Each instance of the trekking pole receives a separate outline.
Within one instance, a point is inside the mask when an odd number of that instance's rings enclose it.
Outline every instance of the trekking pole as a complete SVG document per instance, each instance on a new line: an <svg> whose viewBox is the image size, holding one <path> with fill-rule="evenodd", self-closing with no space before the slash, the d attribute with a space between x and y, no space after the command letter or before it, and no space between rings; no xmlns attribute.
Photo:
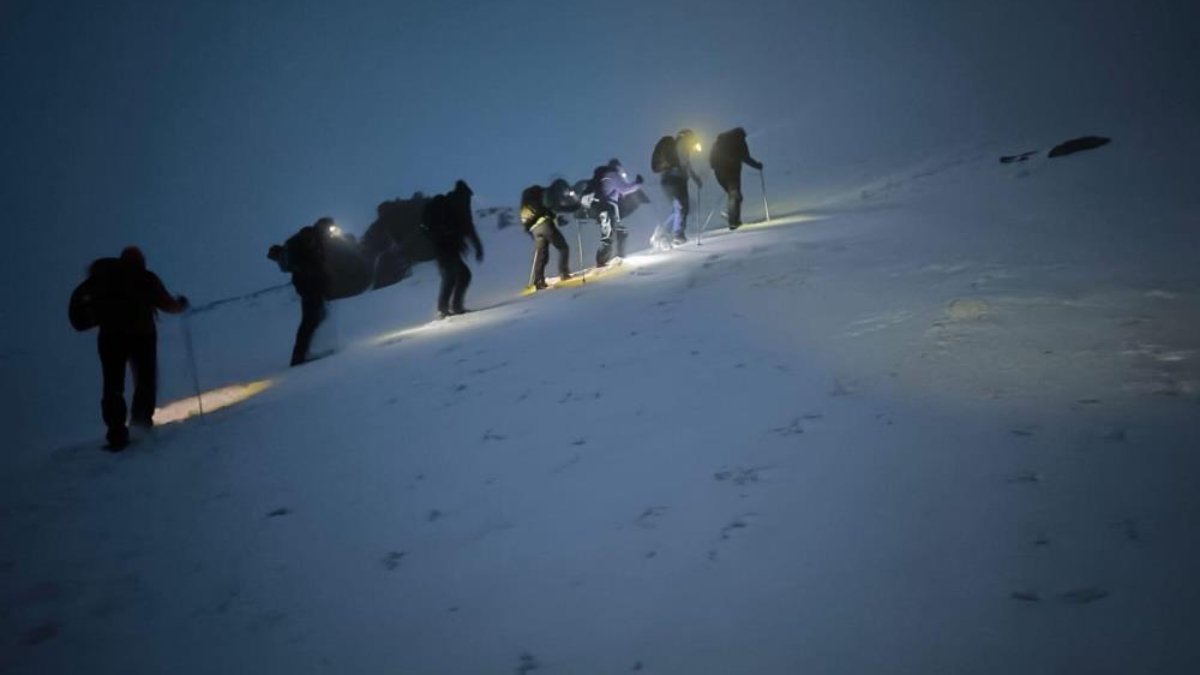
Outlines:
<svg viewBox="0 0 1200 675"><path fill-rule="evenodd" d="M702 183L698 185L697 192L696 206L697 210L697 220L699 212L702 207ZM697 247L702 246L702 242L703 228L699 232L697 239Z"/></svg>
<svg viewBox="0 0 1200 675"><path fill-rule="evenodd" d="M764 205L764 209L766 222L771 220L765 185L765 178L762 169L759 169L762 192Z"/></svg>
<svg viewBox="0 0 1200 675"><path fill-rule="evenodd" d="M713 220L713 216L716 215L716 209L721 208L721 197L719 194L716 198L716 203L713 204L713 208L708 210L708 217L706 217L702 226L700 226L700 236L696 240L696 245L701 246L700 240L704 238L704 232L708 231L708 223ZM701 204L701 208L703 208L703 204Z"/></svg>
<svg viewBox="0 0 1200 675"><path fill-rule="evenodd" d="M193 344L189 317L191 312L190 311L183 313L182 320L182 324L184 335L185 351L189 362L190 372L193 384L198 407L199 416L202 423L204 418L204 410L202 400L201 390L198 375L198 369Z"/></svg>
<svg viewBox="0 0 1200 675"><path fill-rule="evenodd" d="M710 212L706 219L702 228L702 232L705 231L707 226L718 209L720 205L719 202L710 210Z"/></svg>
<svg viewBox="0 0 1200 675"><path fill-rule="evenodd" d="M535 244L533 260L531 267L527 288L534 288L534 278L536 269L537 261L537 249Z"/></svg>
<svg viewBox="0 0 1200 675"><path fill-rule="evenodd" d="M582 226L581 221L577 216L576 220L577 230L577 240L579 259L580 261L579 266L581 281L581 285L586 285L586 276L584 268L584 258L582 244Z"/></svg>

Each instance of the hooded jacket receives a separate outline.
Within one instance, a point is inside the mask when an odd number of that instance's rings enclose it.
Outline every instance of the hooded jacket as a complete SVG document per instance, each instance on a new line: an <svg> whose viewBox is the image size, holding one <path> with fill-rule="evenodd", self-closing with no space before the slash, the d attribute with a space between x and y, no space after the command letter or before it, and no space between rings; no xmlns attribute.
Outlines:
<svg viewBox="0 0 1200 675"><path fill-rule="evenodd" d="M718 135L713 145L709 158L710 166L718 176L736 174L739 170L740 164L745 163L753 168L761 170L763 165L751 157L746 142L746 133L743 128L739 127Z"/></svg>

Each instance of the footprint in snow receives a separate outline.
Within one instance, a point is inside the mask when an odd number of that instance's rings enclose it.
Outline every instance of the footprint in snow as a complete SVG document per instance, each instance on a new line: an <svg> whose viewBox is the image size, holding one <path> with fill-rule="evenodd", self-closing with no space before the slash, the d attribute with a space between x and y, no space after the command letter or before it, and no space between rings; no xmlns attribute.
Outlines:
<svg viewBox="0 0 1200 675"><path fill-rule="evenodd" d="M540 669L541 664L534 655L525 652L520 655L518 664L515 671L517 675L523 675Z"/></svg>
<svg viewBox="0 0 1200 675"><path fill-rule="evenodd" d="M652 506L646 508L634 521L637 526L647 529L652 529L657 526L657 522L667 511L669 507L661 506Z"/></svg>
<svg viewBox="0 0 1200 675"><path fill-rule="evenodd" d="M788 425L774 428L770 431L775 434L781 437L786 437L803 434L805 431L801 422L801 417L794 417Z"/></svg>
<svg viewBox="0 0 1200 675"><path fill-rule="evenodd" d="M720 482L726 481L739 486L744 486L750 484L759 482L760 477L760 473L771 468L769 465L768 466L746 467L736 467L727 470L719 471L713 474L714 479Z"/></svg>
<svg viewBox="0 0 1200 675"><path fill-rule="evenodd" d="M726 542L733 537L733 533L750 526L750 520L759 514L752 512L743 514L726 523L725 527L721 527L720 536L721 542Z"/></svg>
<svg viewBox="0 0 1200 675"><path fill-rule="evenodd" d="M269 518L285 516L291 514L292 510L286 507L282 507L274 510L268 513L267 516Z"/></svg>
<svg viewBox="0 0 1200 675"><path fill-rule="evenodd" d="M749 519L757 514L752 513L748 513L734 519L720 530L720 541L728 541L737 530L744 529L749 526Z"/></svg>
<svg viewBox="0 0 1200 675"><path fill-rule="evenodd" d="M494 430L490 428L485 431L481 439L483 442L494 441L503 441L507 439L507 435L498 434L493 431Z"/></svg>
<svg viewBox="0 0 1200 675"><path fill-rule="evenodd" d="M593 392L585 392L577 393L569 389L559 401L560 404L577 401L597 400L601 398L602 393L599 389Z"/></svg>
<svg viewBox="0 0 1200 675"><path fill-rule="evenodd" d="M1024 471L1010 476L1007 480L1008 483L1019 484L1032 484L1041 483L1042 477L1039 473L1032 471Z"/></svg>
<svg viewBox="0 0 1200 675"><path fill-rule="evenodd" d="M564 472L581 462L581 455L576 454L570 459L555 467L551 471L551 473L556 475Z"/></svg>
<svg viewBox="0 0 1200 675"><path fill-rule="evenodd" d="M391 551L382 557L382 563L387 571L393 571L398 568L402 559L406 556L406 552L400 551Z"/></svg>
<svg viewBox="0 0 1200 675"><path fill-rule="evenodd" d="M835 379L833 387L829 393L829 396L834 397L840 397L849 396L855 393L856 389L845 384L839 379Z"/></svg>

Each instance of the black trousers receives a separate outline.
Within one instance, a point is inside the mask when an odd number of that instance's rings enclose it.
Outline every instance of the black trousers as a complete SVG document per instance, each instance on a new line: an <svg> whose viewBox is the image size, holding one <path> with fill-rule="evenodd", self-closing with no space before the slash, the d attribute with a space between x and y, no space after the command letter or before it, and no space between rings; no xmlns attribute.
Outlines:
<svg viewBox="0 0 1200 675"><path fill-rule="evenodd" d="M322 294L316 292L301 294L301 303L302 315L300 324L297 330L293 351L290 364L294 366L302 364L307 360L310 347L315 332L325 317L325 302Z"/></svg>
<svg viewBox="0 0 1200 675"><path fill-rule="evenodd" d="M739 170L731 174L723 173L717 175L717 181L727 195L727 203L726 210L728 225L735 227L742 225L740 216L743 197L741 187L741 172Z"/></svg>
<svg viewBox="0 0 1200 675"><path fill-rule="evenodd" d="M447 314L456 314L464 312L464 297L472 278L471 271L464 261L462 251L456 248L440 247L434 252L441 277L441 284L439 292L437 308L440 313Z"/></svg>
<svg viewBox="0 0 1200 675"><path fill-rule="evenodd" d="M530 233L534 239L535 251L533 269L534 284L540 286L545 284L545 270L549 257L548 247L552 245L558 250L558 267L560 276L564 277L569 275L569 247L560 230L553 224L545 222L531 228Z"/></svg>
<svg viewBox="0 0 1200 675"><path fill-rule="evenodd" d="M625 257L624 248L627 232L620 222L619 208L617 204L604 200L599 204L598 209L602 214L601 223L601 229L600 246L596 254L596 266L605 266L612 257L612 252L614 241L616 245L616 256Z"/></svg>
<svg viewBox="0 0 1200 675"><path fill-rule="evenodd" d="M110 443L128 440L128 431L126 425L127 410L124 395L126 367L132 371L134 387L130 418L134 424L150 426L156 405L157 371L157 335L153 332L146 334L133 334L101 329L98 338L98 350L102 367L103 390L101 405L102 418L108 430L107 438Z"/></svg>

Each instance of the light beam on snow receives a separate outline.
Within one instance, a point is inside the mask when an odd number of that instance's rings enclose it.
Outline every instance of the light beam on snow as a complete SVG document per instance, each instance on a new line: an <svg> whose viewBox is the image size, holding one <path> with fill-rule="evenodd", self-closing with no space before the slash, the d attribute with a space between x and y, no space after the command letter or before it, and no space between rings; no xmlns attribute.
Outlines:
<svg viewBox="0 0 1200 675"><path fill-rule="evenodd" d="M200 414L201 402L205 414L242 402L264 391L273 384L272 380L264 379L256 381L231 385L201 393L199 398L192 396L169 403L156 409L153 418L155 425L164 425L182 421Z"/></svg>
<svg viewBox="0 0 1200 675"><path fill-rule="evenodd" d="M622 265L638 269L656 266L667 261L673 256L668 252L643 251L622 259Z"/></svg>
<svg viewBox="0 0 1200 675"><path fill-rule="evenodd" d="M824 215L804 214L793 215L774 218L770 220L744 224L738 231L790 225L821 220L823 220L829 217ZM723 234L719 232L715 234Z"/></svg>
<svg viewBox="0 0 1200 675"><path fill-rule="evenodd" d="M495 323L514 314L511 307L494 306L489 308L484 308L461 315L433 321L423 324L386 333L369 341L370 346L378 346L390 344L409 338L425 335L442 335L469 332Z"/></svg>

